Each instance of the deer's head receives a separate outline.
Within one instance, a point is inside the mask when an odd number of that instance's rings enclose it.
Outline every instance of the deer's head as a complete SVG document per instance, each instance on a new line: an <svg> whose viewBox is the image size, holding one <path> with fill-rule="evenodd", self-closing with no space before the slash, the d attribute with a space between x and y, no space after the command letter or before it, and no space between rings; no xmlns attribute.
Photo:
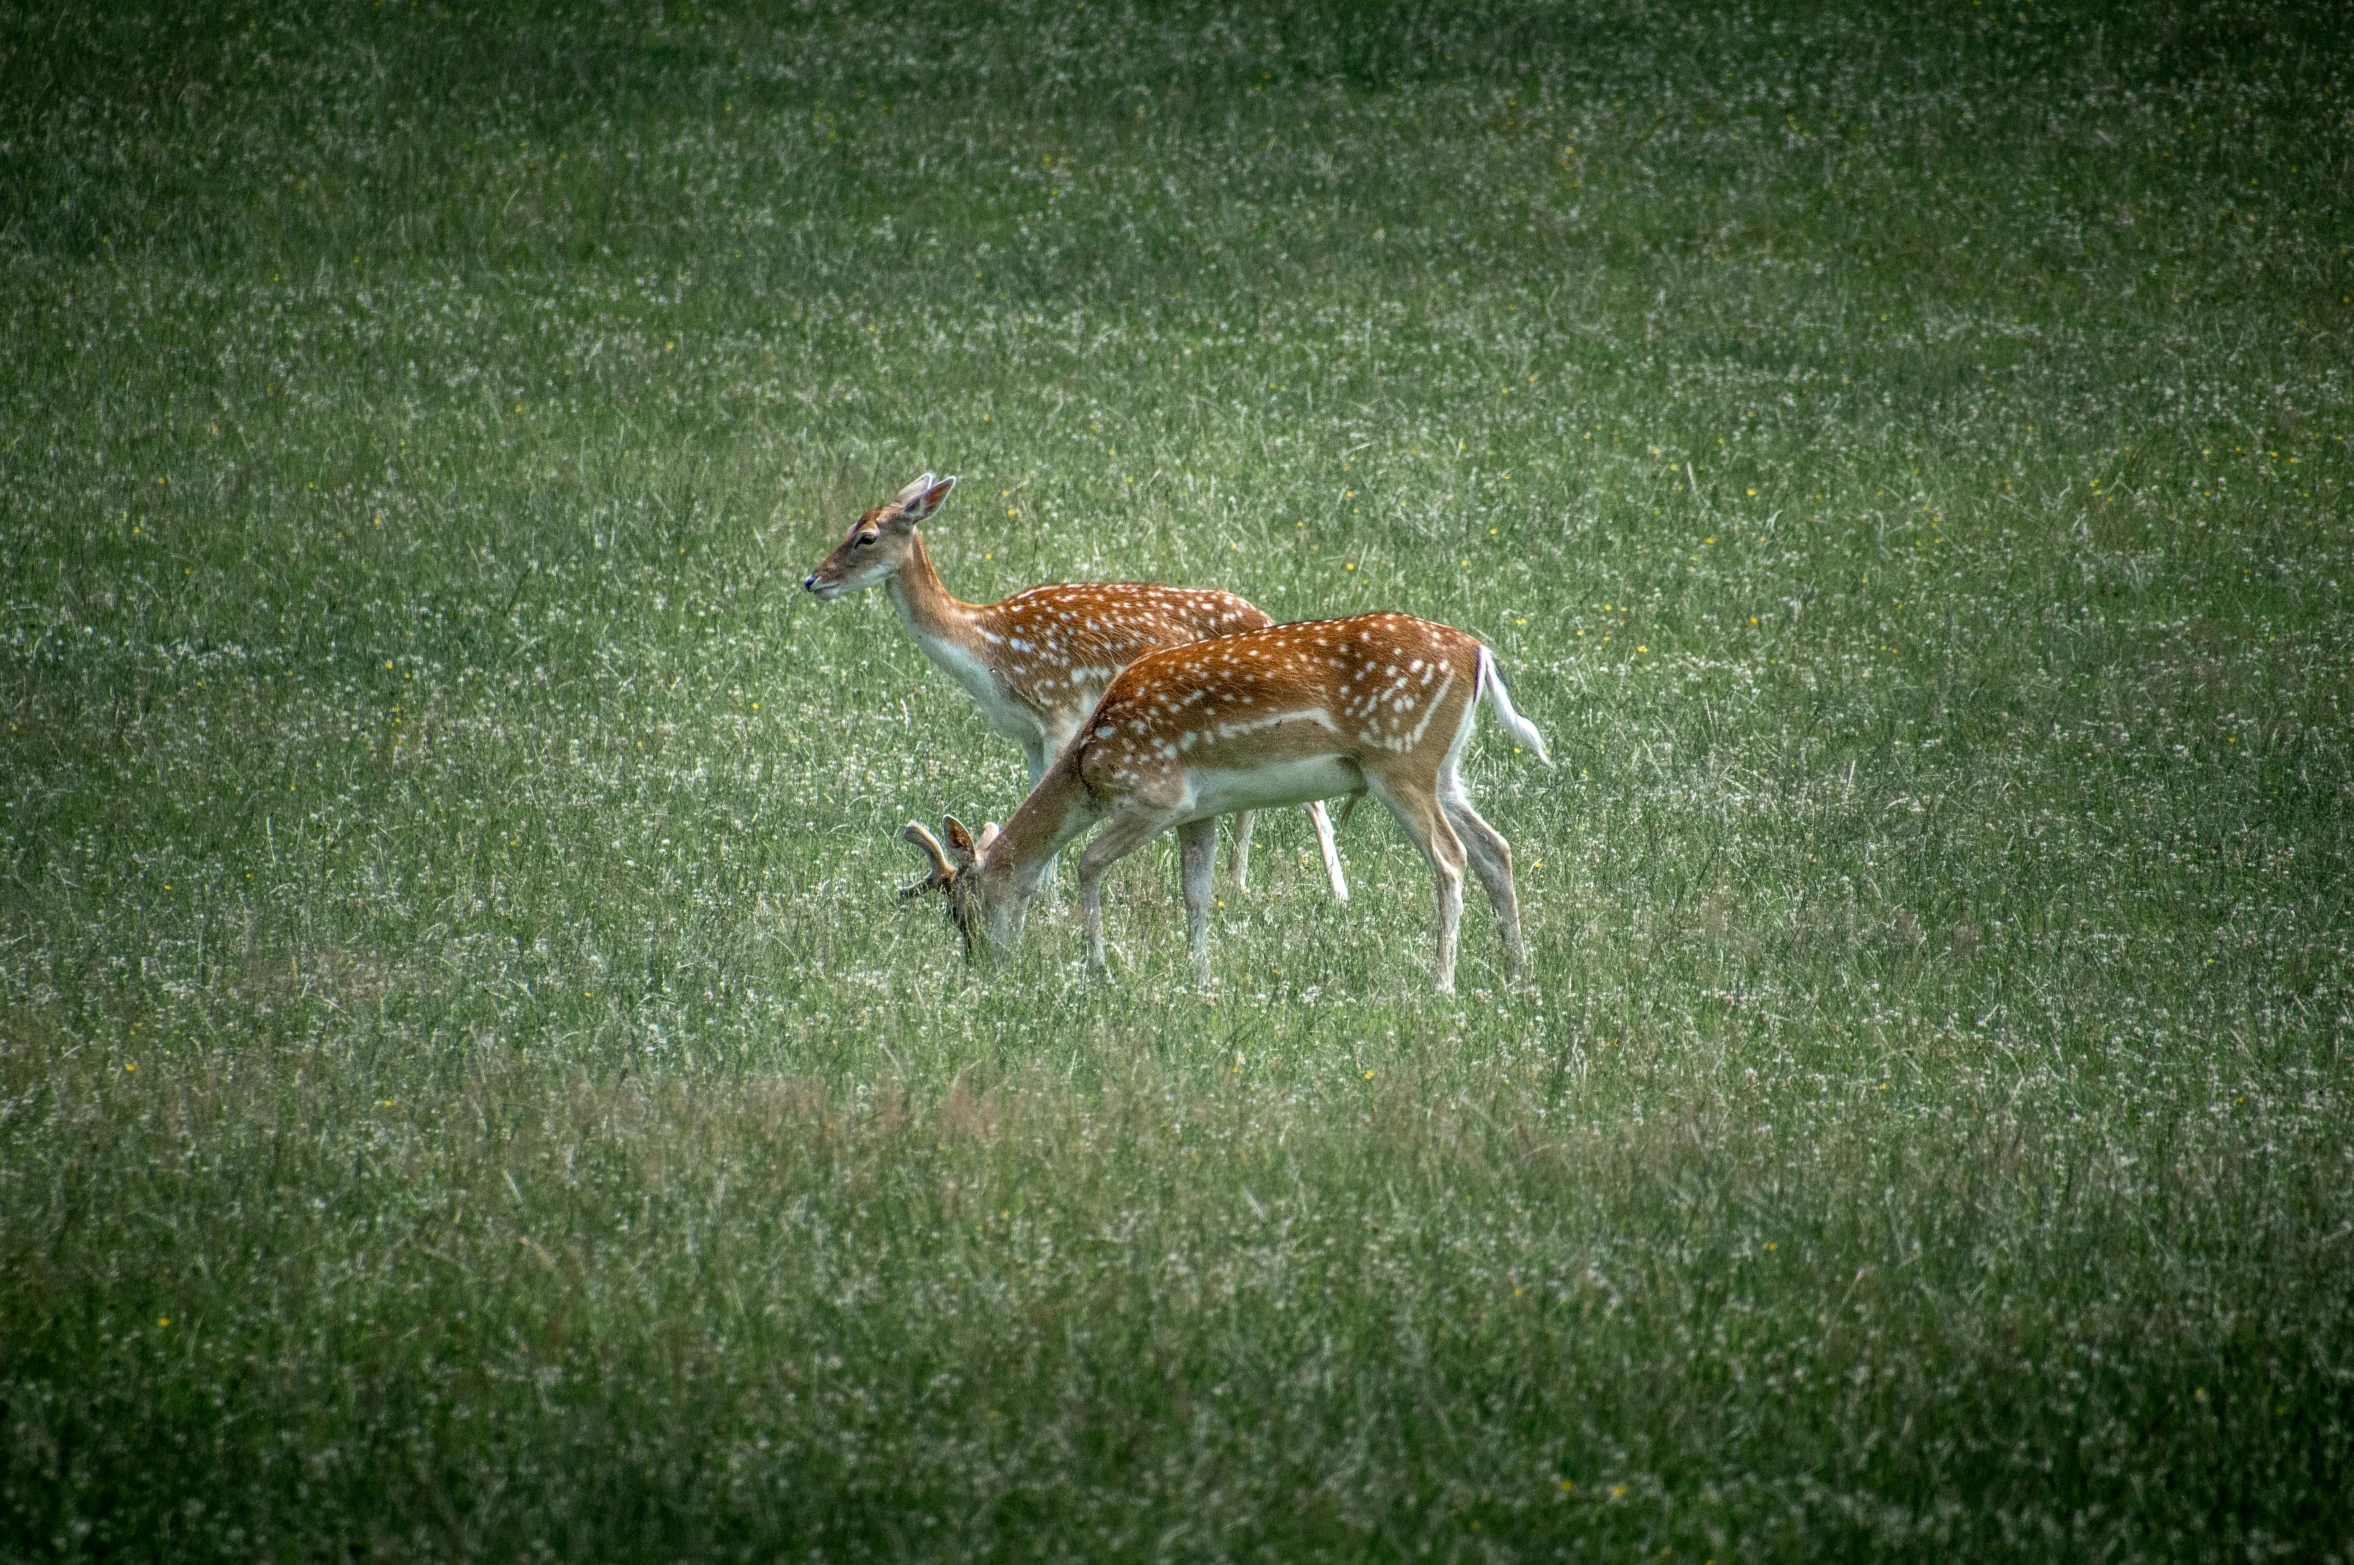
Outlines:
<svg viewBox="0 0 2354 1565"><path fill-rule="evenodd" d="M1003 954L1018 936L1028 900L1010 873L992 873L989 854L1001 835L996 823L986 824L976 840L953 815L943 819L944 843L919 822L909 822L901 835L924 852L931 863L927 875L899 890L903 900L935 890L944 892L950 917L962 938L967 959L978 963Z"/></svg>
<svg viewBox="0 0 2354 1565"><path fill-rule="evenodd" d="M822 599L831 599L879 585L905 565L913 551L916 526L934 515L958 481L954 475L942 480L927 472L903 489L890 503L868 510L854 523L841 543L804 579L803 587Z"/></svg>

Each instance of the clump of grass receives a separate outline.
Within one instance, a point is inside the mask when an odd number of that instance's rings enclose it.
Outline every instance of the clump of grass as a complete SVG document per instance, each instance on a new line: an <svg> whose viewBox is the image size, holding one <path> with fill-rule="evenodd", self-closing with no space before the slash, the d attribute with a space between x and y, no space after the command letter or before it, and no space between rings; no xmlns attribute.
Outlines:
<svg viewBox="0 0 2354 1565"><path fill-rule="evenodd" d="M2342 1556L2349 1484L2348 646L2343 57L2320 9L1793 14L1448 10L861 15L304 13L257 5L222 14L20 17L5 28L0 577L0 1552L14 1555L1512 1554ZM1398 606L1486 637L1564 766L1477 754L1481 807L1512 840L1537 964L1517 983L1474 918L1457 1002L1428 993L1428 873L1371 813L1342 837L1357 898L1332 907L1301 824L1270 822L1255 887L1218 910L1216 1001L1192 995L1166 847L1116 871L1114 988L1087 985L1069 919L1041 918L1010 973L978 981L932 914L895 905L906 818L1003 816L1023 774L875 604L808 604L796 582L851 514L926 466L966 477L929 542L968 597L1066 577L1215 582L1290 618Z"/></svg>

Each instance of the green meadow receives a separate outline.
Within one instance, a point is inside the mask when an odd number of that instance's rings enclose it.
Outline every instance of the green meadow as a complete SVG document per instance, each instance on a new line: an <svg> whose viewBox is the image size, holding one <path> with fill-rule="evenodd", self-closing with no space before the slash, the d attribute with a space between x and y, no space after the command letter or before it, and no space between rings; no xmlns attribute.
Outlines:
<svg viewBox="0 0 2354 1565"><path fill-rule="evenodd" d="M0 1559L2339 1560L2354 1550L2354 52L2335 7L2292 0L1415 3L379 3L92 4L0 10ZM1430 872L1377 807L1340 832L1355 898L1331 901L1300 812L1263 820L1249 889L1221 877L1212 993L1195 992L1168 839L1113 871L1111 984L1087 980L1069 874L1002 970L968 969L900 827L1008 815L1024 771L876 595L820 605L798 583L856 515L926 469L963 479L925 536L951 588L981 601L1042 581L1144 579L1230 587L1284 620L1399 608L1482 636L1559 764L1514 754L1485 718L1465 775L1513 849L1535 962L1513 975L1474 885L1455 997L1433 994Z"/></svg>

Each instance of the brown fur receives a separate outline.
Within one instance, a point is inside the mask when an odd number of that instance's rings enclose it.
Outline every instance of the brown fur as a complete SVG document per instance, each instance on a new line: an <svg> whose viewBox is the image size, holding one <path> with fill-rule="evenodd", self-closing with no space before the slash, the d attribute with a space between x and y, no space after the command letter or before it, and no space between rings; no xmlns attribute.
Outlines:
<svg viewBox="0 0 2354 1565"><path fill-rule="evenodd" d="M957 480L934 481L927 473L892 501L863 513L841 542L804 580L807 590L828 599L878 585L885 587L920 648L971 693L992 727L1023 746L1034 787L1120 670L1148 652L1265 628L1271 617L1228 591L1141 583L1039 585L994 604L965 603L947 590L932 563L917 524L935 514ZM1336 900L1348 894L1322 804L1307 804ZM1246 887L1253 813L1240 812L1235 823L1235 881Z"/></svg>
<svg viewBox="0 0 2354 1565"><path fill-rule="evenodd" d="M1000 832L974 843L952 820L950 855L935 854L935 874L972 949L988 949L1015 936L1044 862L1099 820L1109 822L1083 852L1079 868L1091 968L1104 969L1099 892L1106 867L1167 829L1180 833L1196 976L1208 983L1205 811L1227 791L1345 784L1379 798L1424 852L1437 880L1441 928L1435 980L1443 992L1452 989L1462 870L1468 865L1480 875L1515 963L1524 953L1509 846L1470 806L1456 771L1470 733L1471 705L1488 694L1509 726L1544 753L1541 740L1512 712L1484 647L1463 631L1398 614L1281 626L1146 654L1113 680L1083 729Z"/></svg>

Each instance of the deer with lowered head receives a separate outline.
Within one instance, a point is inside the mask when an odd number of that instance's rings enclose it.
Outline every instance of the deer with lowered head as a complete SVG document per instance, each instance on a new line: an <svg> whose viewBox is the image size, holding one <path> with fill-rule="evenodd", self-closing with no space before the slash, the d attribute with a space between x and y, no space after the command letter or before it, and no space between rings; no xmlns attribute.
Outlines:
<svg viewBox="0 0 2354 1565"><path fill-rule="evenodd" d="M886 504L864 512L842 541L804 580L804 588L826 601L881 585L921 651L973 697L990 727L1021 745L1034 789L1121 669L1147 652L1265 628L1272 617L1227 591L1138 583L1041 585L992 604L963 603L945 588L927 552L918 524L933 517L959 480L926 473ZM1349 896L1328 815L1319 799L1303 797L1306 805L1335 900ZM1255 813L1247 807L1236 812L1232 869L1237 887L1246 888Z"/></svg>
<svg viewBox="0 0 2354 1565"><path fill-rule="evenodd" d="M1394 613L1285 625L1148 652L1114 679L1075 740L1063 750L1003 827L988 824L977 841L953 816L944 821L945 845L917 822L902 833L930 857L931 871L901 895L941 889L970 958L1002 953L1017 937L1046 866L1067 843L1103 823L1078 859L1078 876L1090 971L1106 973L1100 890L1108 866L1167 830L1178 833L1191 952L1199 984L1210 987L1207 929L1216 815L1367 792L1385 806L1423 852L1436 878L1439 918L1435 987L1452 993L1464 867L1478 874L1499 922L1507 955L1516 967L1526 956L1508 843L1471 807L1458 772L1482 698L1517 745L1551 766L1541 734L1514 710L1492 652L1463 631Z"/></svg>

